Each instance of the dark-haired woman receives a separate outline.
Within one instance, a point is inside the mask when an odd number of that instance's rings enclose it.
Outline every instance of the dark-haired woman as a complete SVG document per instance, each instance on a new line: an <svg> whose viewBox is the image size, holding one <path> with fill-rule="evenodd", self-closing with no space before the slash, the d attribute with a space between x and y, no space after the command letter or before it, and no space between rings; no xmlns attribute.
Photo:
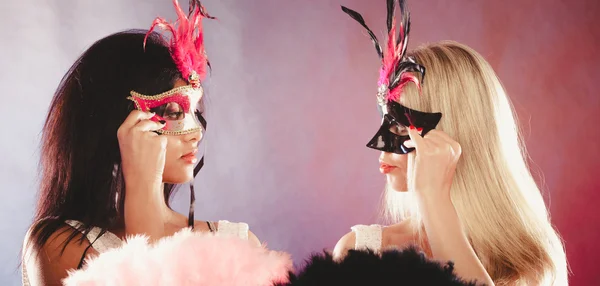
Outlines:
<svg viewBox="0 0 600 286"><path fill-rule="evenodd" d="M96 42L74 63L61 82L53 98L43 130L41 158L41 182L39 198L34 221L25 239L23 255L23 285L57 285L66 276L68 270L81 268L86 257L117 247L130 235L143 234L154 240L171 235L184 228L191 227L196 231L236 236L259 243L245 223L232 223L227 221L209 222L193 220L193 214L185 216L172 210L168 201L175 185L192 182L199 163L195 155L206 125L202 112L203 88L201 83L208 63L202 42L202 33L193 33L200 28L201 19L208 16L198 1L192 1L189 15L184 15L178 4L174 1L179 18L177 24L180 29L174 29L170 42L165 41L158 33L150 31L127 31L111 35ZM165 20L157 18L154 25L169 26Z"/></svg>

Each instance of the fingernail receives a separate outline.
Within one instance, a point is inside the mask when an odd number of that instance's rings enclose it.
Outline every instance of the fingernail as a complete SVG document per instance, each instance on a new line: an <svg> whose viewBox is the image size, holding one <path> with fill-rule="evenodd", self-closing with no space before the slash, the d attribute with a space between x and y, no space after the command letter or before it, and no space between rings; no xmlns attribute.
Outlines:
<svg viewBox="0 0 600 286"><path fill-rule="evenodd" d="M424 129L422 128L417 128L417 131L420 132Z"/></svg>
<svg viewBox="0 0 600 286"><path fill-rule="evenodd" d="M164 125L165 123L166 125L166 120L159 120L160 123Z"/></svg>
<svg viewBox="0 0 600 286"><path fill-rule="evenodd" d="M411 124L409 128L412 129L416 129L414 128L416 127Z"/></svg>

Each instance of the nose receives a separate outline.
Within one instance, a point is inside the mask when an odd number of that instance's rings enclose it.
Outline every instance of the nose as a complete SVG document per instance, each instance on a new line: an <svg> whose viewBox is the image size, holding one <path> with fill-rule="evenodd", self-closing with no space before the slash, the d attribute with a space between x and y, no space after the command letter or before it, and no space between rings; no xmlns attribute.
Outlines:
<svg viewBox="0 0 600 286"><path fill-rule="evenodd" d="M194 142L192 143L198 142L202 139L204 130L203 129L201 126L199 129L193 132L183 135L184 136L183 140L186 142Z"/></svg>
<svg viewBox="0 0 600 286"><path fill-rule="evenodd" d="M386 162L386 160L388 157L390 153L386 152L383 152L383 150L380 154L379 158L379 162Z"/></svg>

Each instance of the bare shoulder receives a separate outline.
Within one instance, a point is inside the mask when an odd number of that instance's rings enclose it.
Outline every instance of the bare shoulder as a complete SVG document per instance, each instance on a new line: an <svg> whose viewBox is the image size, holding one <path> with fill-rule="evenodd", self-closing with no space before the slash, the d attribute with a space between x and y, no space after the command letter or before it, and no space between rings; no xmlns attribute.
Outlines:
<svg viewBox="0 0 600 286"><path fill-rule="evenodd" d="M262 244L260 240L258 238L253 232L249 230L248 233L248 240L252 243L258 245L256 246L261 246Z"/></svg>
<svg viewBox="0 0 600 286"><path fill-rule="evenodd" d="M336 244L333 251L333 257L338 260L342 258L346 255L349 250L354 249L356 241L356 235L354 231L350 231L340 238L338 242Z"/></svg>
<svg viewBox="0 0 600 286"><path fill-rule="evenodd" d="M382 230L382 248L387 248L391 247L398 248L403 248L411 244L413 244L417 241L415 233L408 222L399 223L383 227Z"/></svg>
<svg viewBox="0 0 600 286"><path fill-rule="evenodd" d="M34 250L32 246L28 246L25 250L23 257L23 263L27 270L27 275L29 280L32 285L60 285L62 280L67 276L67 271L71 269L76 269L85 250L91 244L85 239L81 243L82 234L68 226L63 226L53 233L42 247L38 251ZM65 245L64 243L72 233L76 234L75 238ZM28 233L25 239L24 245L28 245L31 238ZM97 254L91 247L86 254Z"/></svg>
<svg viewBox="0 0 600 286"><path fill-rule="evenodd" d="M218 228L218 222L210 222L211 226L209 226L209 222L200 220L195 220L194 223L194 229L192 229L196 232L208 232L213 231ZM211 227L213 227L216 229L211 230Z"/></svg>

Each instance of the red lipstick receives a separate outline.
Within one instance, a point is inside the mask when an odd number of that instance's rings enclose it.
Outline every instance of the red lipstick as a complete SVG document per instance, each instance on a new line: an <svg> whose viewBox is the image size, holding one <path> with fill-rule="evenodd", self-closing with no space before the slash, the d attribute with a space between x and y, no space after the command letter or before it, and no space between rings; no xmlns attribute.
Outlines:
<svg viewBox="0 0 600 286"><path fill-rule="evenodd" d="M197 159L195 155L197 153L198 149L194 149L193 151L182 156L181 157L186 163L193 164L197 162Z"/></svg>
<svg viewBox="0 0 600 286"><path fill-rule="evenodd" d="M380 167L379 169L382 174L387 174L393 171L396 167L396 166L386 164L382 162L381 164L380 162Z"/></svg>

